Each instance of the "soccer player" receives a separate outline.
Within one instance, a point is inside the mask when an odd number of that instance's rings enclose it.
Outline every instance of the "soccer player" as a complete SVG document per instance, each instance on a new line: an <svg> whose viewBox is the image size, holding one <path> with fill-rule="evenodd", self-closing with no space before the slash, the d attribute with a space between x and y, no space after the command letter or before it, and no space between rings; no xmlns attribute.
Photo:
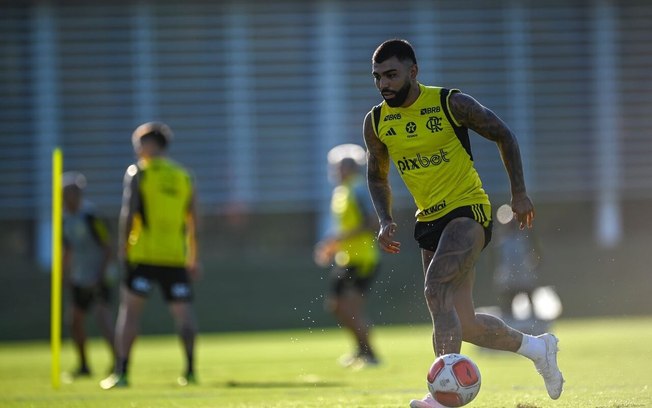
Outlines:
<svg viewBox="0 0 652 408"><path fill-rule="evenodd" d="M495 287L498 291L499 306L503 317L507 320L513 320L512 310L513 302L517 295L522 294L526 295L530 309L534 312L533 293L537 286L539 265L541 260L538 242L533 234L522 234L517 221L514 217L508 204L502 204L496 213L496 217L498 222L494 244L497 260L493 278Z"/></svg>
<svg viewBox="0 0 652 408"><path fill-rule="evenodd" d="M139 161L127 168L124 180L123 198L119 226L119 258L125 260L126 274L121 290L121 298L116 329L116 341L117 359L115 372L100 383L101 387L105 389L128 386L128 366L131 348L136 338L142 312L146 299L154 285L158 284L169 307L183 344L187 363L185 373L177 380L181 386L196 382L194 367L194 348L197 328L191 303L192 297L191 279L198 278L195 196L193 182L190 175L182 166L167 158L167 149L173 137L172 131L165 123L149 122L137 127L132 136L132 143Z"/></svg>
<svg viewBox="0 0 652 408"><path fill-rule="evenodd" d="M492 227L490 202L474 166L468 134L468 128L496 143L509 178L512 198L511 206L521 228L531 228L535 214L534 207L526 191L519 148L516 137L502 120L472 97L457 90L423 85L417 81L418 67L413 47L406 41L399 38L383 42L372 55L372 76L384 100L365 116L363 132L368 151L367 176L370 192L380 224L378 239L381 248L388 253L399 253L401 244L394 239L397 227L392 215L392 197L388 174L391 159L414 199L417 209L414 236L421 250L425 283L424 293L433 324L433 345L436 356L460 352L462 341L493 349L515 352L531 359L544 380L549 396L553 399L559 398L563 385L563 377L557 366L557 337L548 333L536 337L519 332L494 316L475 313L472 295L476 259L490 240ZM438 407L438 403L429 394L422 400L411 400L411 407Z"/></svg>
<svg viewBox="0 0 652 408"><path fill-rule="evenodd" d="M111 258L110 237L106 222L97 215L95 208L91 202L83 198L83 191L86 185L86 179L83 174L76 172L68 172L63 174L63 203L65 209L62 228L64 245L63 260L66 281L70 288L71 296L71 334L78 356L79 366L73 373L73 377L83 377L91 375L86 353L86 334L84 324L85 317L94 304L96 321L102 335L106 340L114 358L113 336L113 325L110 307L110 290L108 269Z"/></svg>
<svg viewBox="0 0 652 408"><path fill-rule="evenodd" d="M378 365L378 359L370 343L370 322L365 310L365 295L369 290L377 274L380 254L375 239L375 229L377 225L362 170L366 160L365 148L355 144L342 144L331 149L327 156L330 177L336 185L332 193L330 208L332 226L326 237L315 246L315 262L321 266L332 265L330 276L332 284L330 293L326 301L326 307L335 317L340 325L348 330L356 341L357 349L354 354L341 356L340 362L343 366L358 369L370 365Z"/></svg>

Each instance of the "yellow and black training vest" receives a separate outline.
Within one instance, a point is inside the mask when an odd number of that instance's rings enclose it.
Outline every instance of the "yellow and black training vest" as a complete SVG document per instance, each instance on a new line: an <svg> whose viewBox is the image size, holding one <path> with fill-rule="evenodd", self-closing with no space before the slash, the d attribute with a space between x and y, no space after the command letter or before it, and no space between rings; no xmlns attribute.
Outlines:
<svg viewBox="0 0 652 408"><path fill-rule="evenodd" d="M358 272L359 276L366 276L373 271L379 260L380 254L376 242L376 237L374 232L365 228L366 220L366 214L360 201L358 192L362 189L367 190L362 177L353 177L334 188L331 200L331 215L333 219L335 232L339 235L349 236L342 240L334 260L337 265L341 267L355 266L359 268ZM362 230L358 233L351 235L352 231Z"/></svg>
<svg viewBox="0 0 652 408"><path fill-rule="evenodd" d="M390 107L384 101L372 109L373 126L377 136L387 147L390 156L403 181L413 197L417 207L416 217L418 221L430 221L440 218L456 208L471 205L475 205L486 213L485 219L491 216L489 197L483 189L481 180L473 164L473 158L467 128L460 126L450 112L448 101L451 94L460 90L420 85L420 95L410 107Z"/></svg>
<svg viewBox="0 0 652 408"><path fill-rule="evenodd" d="M135 263L161 266L182 267L186 264L188 244L186 230L188 211L192 197L192 181L188 172L178 164L166 158L155 158L146 161L140 160L137 165L138 191L132 191L132 194L139 194L141 206L134 215L132 226L128 239L127 258L130 263Z"/></svg>

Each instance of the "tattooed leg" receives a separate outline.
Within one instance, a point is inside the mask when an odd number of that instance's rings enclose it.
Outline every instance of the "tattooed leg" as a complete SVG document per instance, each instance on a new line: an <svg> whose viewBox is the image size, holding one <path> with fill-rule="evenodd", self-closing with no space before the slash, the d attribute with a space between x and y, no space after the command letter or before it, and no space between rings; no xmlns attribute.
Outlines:
<svg viewBox="0 0 652 408"><path fill-rule="evenodd" d="M499 350L516 352L520 347L522 340L522 333L508 326L500 319L494 316L486 314L476 314L475 319L475 326L472 336L465 337L464 340L479 346L492 349Z"/></svg>
<svg viewBox="0 0 652 408"><path fill-rule="evenodd" d="M476 314L473 299L474 270L472 270L465 281L461 283L455 292L455 307L462 329L462 340L482 347L499 350L516 352L522 343L522 333L508 326L500 319L494 316L486 314Z"/></svg>
<svg viewBox="0 0 652 408"><path fill-rule="evenodd" d="M470 280L460 286L455 295L455 308L459 316L462 328L463 341L469 342L478 346L497 350L510 351L515 352L520 347L522 340L522 333L509 327L500 319L494 316L480 313L476 314L472 299L473 282Z"/></svg>
<svg viewBox="0 0 652 408"><path fill-rule="evenodd" d="M459 218L450 222L443 231L437 251L433 253L429 251L422 251L425 273L425 296L433 323L434 331L433 341L436 355L460 352L463 335L463 327L465 322L460 320L456 307L456 294L459 288L466 282L472 282L474 265L484 244L484 233L481 226L470 218Z"/></svg>

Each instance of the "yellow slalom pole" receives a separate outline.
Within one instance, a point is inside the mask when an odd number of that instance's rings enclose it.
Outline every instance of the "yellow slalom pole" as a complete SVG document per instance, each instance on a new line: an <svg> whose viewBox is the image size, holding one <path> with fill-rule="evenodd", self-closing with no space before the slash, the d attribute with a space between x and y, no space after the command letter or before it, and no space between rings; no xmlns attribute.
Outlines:
<svg viewBox="0 0 652 408"><path fill-rule="evenodd" d="M60 387L61 379L60 368L62 312L62 177L63 161L61 149L58 147L53 150L52 159L52 239L51 274L51 376L53 388L57 389Z"/></svg>

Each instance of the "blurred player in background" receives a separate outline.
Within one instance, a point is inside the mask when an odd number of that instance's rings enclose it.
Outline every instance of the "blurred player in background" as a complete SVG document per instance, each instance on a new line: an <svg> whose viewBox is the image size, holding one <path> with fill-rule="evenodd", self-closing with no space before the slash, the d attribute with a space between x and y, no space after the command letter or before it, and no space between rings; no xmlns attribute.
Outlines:
<svg viewBox="0 0 652 408"><path fill-rule="evenodd" d="M110 347L112 359L114 358L113 335L113 323L110 306L110 290L111 278L109 268L111 257L110 235L105 221L98 216L92 203L82 197L87 179L79 172L68 172L63 174L63 202L64 206L63 231L64 248L63 255L64 277L71 294L71 335L78 355L79 367L72 373L73 377L90 376L91 372L86 353L86 334L84 322L87 313L95 305L95 317L101 333Z"/></svg>
<svg viewBox="0 0 652 408"><path fill-rule="evenodd" d="M530 308L533 310L532 295L537 286L539 265L541 261L539 246L532 231L525 234L520 231L518 222L513 215L511 208L507 203L498 208L496 215L498 223L496 230L494 248L497 253L497 260L494 275L494 284L498 293L499 305L503 317L510 319L513 317L512 308L514 299L520 294L525 294Z"/></svg>
<svg viewBox="0 0 652 408"><path fill-rule="evenodd" d="M340 325L348 330L356 341L357 349L353 354L341 357L340 362L343 366L355 368L378 364L377 356L370 342L371 323L365 310L365 298L377 274L380 254L375 241L375 233L377 225L362 170L366 160L366 152L361 146L353 144L342 144L331 149L328 154L329 177L335 185L331 199L331 227L326 236L315 247L315 262L321 266L333 266L330 273L331 291L326 300L327 309L334 315Z"/></svg>
<svg viewBox="0 0 652 408"><path fill-rule="evenodd" d="M556 400L562 392L563 378L557 366L557 338L550 333L536 337L519 332L492 315L475 313L472 297L476 262L481 251L490 242L492 225L490 202L474 165L468 134L469 129L496 143L509 178L512 196L511 205L521 228L531 227L535 214L533 205L526 191L519 148L516 138L502 120L470 96L453 89L425 86L417 82L418 66L413 48L407 41L397 39L384 42L375 51L372 58L372 72L376 86L384 100L365 116L363 133L368 150L368 185L380 223L378 240L382 249L390 253L399 253L401 244L394 239L397 226L392 216L392 199L388 173L391 159L415 201L417 208L414 235L421 249L425 286L425 298L433 321L433 345L436 356L460 352L462 340L482 347L515 352L530 358L544 379L549 396ZM411 407L438 407L437 403L429 393L423 400L411 400Z"/></svg>
<svg viewBox="0 0 652 408"><path fill-rule="evenodd" d="M125 262L126 274L121 291L121 298L116 330L116 343L117 359L115 372L99 384L105 389L127 386L130 351L137 336L142 312L147 297L154 286L159 286L172 314L184 347L186 362L186 372L177 380L181 386L196 382L194 367L194 352L197 327L191 302L192 298L191 280L198 278L195 195L193 182L189 173L182 166L167 158L167 149L173 137L172 131L165 123L149 122L137 127L132 136L132 143L138 159L138 163L130 165L125 174L122 206L119 225L119 258Z"/></svg>
<svg viewBox="0 0 652 408"><path fill-rule="evenodd" d="M494 271L494 285L497 291L501 316L509 325L529 334L542 334L549 330L550 323L560 315L562 310L561 300L552 286L540 286L541 259L542 253L540 243L534 230L523 233L519 228L519 224L508 204L502 204L496 212L497 223L494 244L494 249L496 253L496 263Z"/></svg>

